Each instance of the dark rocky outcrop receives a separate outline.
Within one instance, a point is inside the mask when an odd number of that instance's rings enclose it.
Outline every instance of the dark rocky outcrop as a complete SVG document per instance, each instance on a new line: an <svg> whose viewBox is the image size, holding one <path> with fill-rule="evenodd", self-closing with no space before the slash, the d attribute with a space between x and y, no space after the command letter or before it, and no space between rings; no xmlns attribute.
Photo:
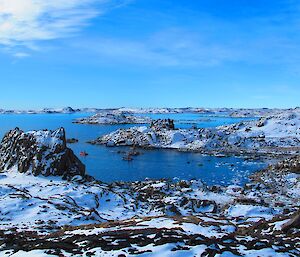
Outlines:
<svg viewBox="0 0 300 257"><path fill-rule="evenodd" d="M62 112L65 113L74 113L77 111L75 110L71 107L66 107L62 109Z"/></svg>
<svg viewBox="0 0 300 257"><path fill-rule="evenodd" d="M65 179L69 180L76 176L86 177L84 164L76 157L72 150L67 147L66 144L65 130L62 128L52 131L47 130L39 131L24 132L18 128L9 131L2 140L0 147L0 171L9 170L13 168L22 173L26 173L36 175L40 175L48 176L53 175L61 176Z"/></svg>
<svg viewBox="0 0 300 257"><path fill-rule="evenodd" d="M159 120L155 120L151 122L150 128L154 130L159 130L164 129L173 130L175 129L174 120L170 119L157 119Z"/></svg>
<svg viewBox="0 0 300 257"><path fill-rule="evenodd" d="M69 138L71 139L67 139L66 142L68 144L72 144L77 143L80 141L78 139L74 138Z"/></svg>
<svg viewBox="0 0 300 257"><path fill-rule="evenodd" d="M296 155L296 156L289 158L285 159L274 165L273 166L272 168L279 171L286 172L300 173L300 155Z"/></svg>

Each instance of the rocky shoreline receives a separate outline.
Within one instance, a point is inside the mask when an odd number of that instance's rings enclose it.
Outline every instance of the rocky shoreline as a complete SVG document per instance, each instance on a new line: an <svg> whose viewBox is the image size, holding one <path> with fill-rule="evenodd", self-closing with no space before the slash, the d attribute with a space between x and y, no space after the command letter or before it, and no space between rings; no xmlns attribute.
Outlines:
<svg viewBox="0 0 300 257"><path fill-rule="evenodd" d="M9 132L2 141L0 154L3 165L0 175L0 256L104 256L129 256L139 254L139 256L165 256L177 254L195 254L203 256L233 256L300 256L300 228L299 224L300 188L300 158L299 154L261 171L254 175L251 182L243 186L207 186L199 180L183 181L151 180L132 182L117 182L109 184L90 179L84 179L86 175L78 168L79 174L66 166L59 172L53 165L39 165L39 173L34 172L36 167L36 157L41 155L41 163L57 163L66 150L64 130L60 129L56 131L47 131L23 132L16 130ZM71 167L78 167L74 158L70 158ZM21 167L29 167L26 171Z"/></svg>

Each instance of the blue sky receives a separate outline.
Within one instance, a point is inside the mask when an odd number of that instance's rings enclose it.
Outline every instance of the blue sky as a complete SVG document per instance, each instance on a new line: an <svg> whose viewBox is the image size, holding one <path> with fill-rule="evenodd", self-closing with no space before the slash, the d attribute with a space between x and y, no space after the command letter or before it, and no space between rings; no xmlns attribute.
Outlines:
<svg viewBox="0 0 300 257"><path fill-rule="evenodd" d="M125 0L0 0L0 108L16 108L20 109L69 106L78 107L162 107L166 106L175 107L193 106L202 107L299 107L300 91L300 2L295 0Z"/></svg>

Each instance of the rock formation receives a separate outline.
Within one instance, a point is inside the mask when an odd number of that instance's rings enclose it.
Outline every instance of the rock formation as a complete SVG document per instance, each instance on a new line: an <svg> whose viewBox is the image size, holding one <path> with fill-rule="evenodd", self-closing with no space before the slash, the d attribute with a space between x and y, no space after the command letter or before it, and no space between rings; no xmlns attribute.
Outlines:
<svg viewBox="0 0 300 257"><path fill-rule="evenodd" d="M71 149L67 148L66 143L65 130L62 128L52 131L47 130L39 131L24 132L18 128L10 131L4 136L0 146L0 171L15 169L21 173L25 173L32 174L36 176L40 174L46 176L57 175L69 180L78 175L84 177L85 175L85 167L79 159L75 155Z"/></svg>
<svg viewBox="0 0 300 257"><path fill-rule="evenodd" d="M170 130L175 130L174 120L170 119L160 119L152 121L150 127L155 130L167 129Z"/></svg>
<svg viewBox="0 0 300 257"><path fill-rule="evenodd" d="M300 226L300 211L298 211L291 220L290 220L282 226L282 230L285 231L287 231L294 228L298 228L299 230Z"/></svg>

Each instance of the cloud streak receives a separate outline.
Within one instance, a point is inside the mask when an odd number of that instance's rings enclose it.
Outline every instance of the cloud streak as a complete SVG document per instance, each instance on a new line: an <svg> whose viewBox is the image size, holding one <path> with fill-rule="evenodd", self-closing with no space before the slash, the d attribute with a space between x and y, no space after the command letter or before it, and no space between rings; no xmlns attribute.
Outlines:
<svg viewBox="0 0 300 257"><path fill-rule="evenodd" d="M79 31L84 26L94 17L101 14L101 10L95 6L103 5L104 6L111 1L105 0L51 0L47 1L43 0L0 0L0 44L9 47L13 47L30 45L32 42L39 41L51 40L69 36Z"/></svg>
<svg viewBox="0 0 300 257"><path fill-rule="evenodd" d="M253 37L245 36L242 30L239 30L238 36L232 34L221 40L217 39L211 39L211 35L199 31L195 31L180 29L173 29L158 32L141 39L133 39L113 37L105 37L80 39L76 42L70 42L71 46L96 55L105 63L122 64L130 64L156 66L177 67L195 67L199 66L204 67L213 67L222 65L226 63L247 63L253 65L261 64L266 65L279 65L283 64L291 66L300 61L299 48L300 38L295 39L281 38L274 35L253 35ZM219 31L225 28L218 28Z"/></svg>
<svg viewBox="0 0 300 257"><path fill-rule="evenodd" d="M215 66L227 61L235 61L239 59L238 53L226 47L226 46L214 43L208 44L198 39L198 41L181 31L182 32L174 32L174 34L167 32L152 36L145 40L134 40L115 38L92 38L79 40L78 42L70 43L73 47L90 52L92 52L99 56L106 63L125 63L141 65L160 66L170 67L183 66Z"/></svg>

